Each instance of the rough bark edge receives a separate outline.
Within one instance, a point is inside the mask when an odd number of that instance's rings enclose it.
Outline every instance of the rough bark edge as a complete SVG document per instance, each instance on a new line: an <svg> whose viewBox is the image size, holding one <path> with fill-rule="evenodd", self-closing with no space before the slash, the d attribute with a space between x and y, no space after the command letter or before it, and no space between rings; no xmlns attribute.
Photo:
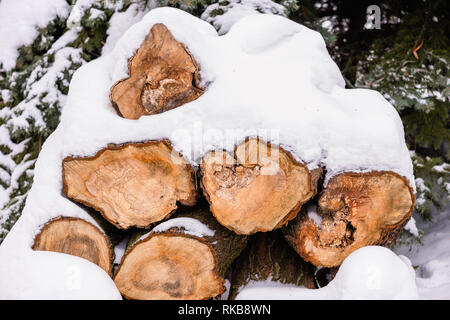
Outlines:
<svg viewBox="0 0 450 320"><path fill-rule="evenodd" d="M171 152L176 152L179 156L187 162L186 166L191 176L193 187L194 185L194 192L190 201L193 202L191 206L195 205L199 197L197 179L197 172L188 162L182 154L174 149L171 143L168 139L164 139L160 140L152 140L141 142L129 142L118 144L109 144L98 151L92 156L82 157L84 156L68 156L63 159L62 170L63 192L64 196L71 201L80 203L99 212L104 219L116 227L122 230L126 230L131 228L131 226L124 229L117 223L108 219L104 213L104 211L94 205L82 200L76 200L71 198L67 195L68 189L65 176L64 162L75 160L95 160L101 156L104 152L114 150L120 150L131 145L142 147L144 147L159 143L163 143L173 151ZM165 216L165 218L157 222L163 222L170 218L176 211L179 205L179 201L177 201L177 208L176 208ZM150 224L145 227L139 227L142 229L150 229L153 224Z"/></svg>
<svg viewBox="0 0 450 320"><path fill-rule="evenodd" d="M380 240L374 244L368 244L364 246L373 245L378 245L388 247L394 245L401 232L413 214L416 197L414 191L407 178L397 173L390 170L382 171L384 170L372 170L374 171L362 172L354 172L350 171L346 172L341 172L331 177L328 181L340 175L349 175L353 177L360 177L369 174L376 176L380 176L384 174L391 174L401 179L405 184L410 192L412 203L409 211L401 221L394 225L388 226L381 230L380 231ZM293 248L296 252L303 251L298 248L296 237L292 236L297 233L296 231L301 221L295 221L284 228L283 233L287 241ZM311 263L309 260L302 257L307 262ZM339 266L331 267L332 268L338 268Z"/></svg>

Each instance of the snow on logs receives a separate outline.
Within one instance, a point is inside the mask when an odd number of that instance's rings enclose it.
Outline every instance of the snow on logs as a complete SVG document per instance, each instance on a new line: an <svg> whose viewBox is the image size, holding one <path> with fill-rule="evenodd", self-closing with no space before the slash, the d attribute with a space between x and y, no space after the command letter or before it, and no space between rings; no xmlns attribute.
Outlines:
<svg viewBox="0 0 450 320"><path fill-rule="evenodd" d="M350 253L364 246L375 245L392 246L396 239L411 216L413 210L415 197L406 179L392 172L377 172L373 171L366 173L354 173L350 172L339 174L331 179L319 198L317 212L303 212L297 216L295 220L284 229L286 237L296 251L306 260L317 266L332 267L339 266Z"/></svg>
<svg viewBox="0 0 450 320"><path fill-rule="evenodd" d="M124 297L131 299L204 299L216 297L224 292L224 276L230 265L246 246L247 236L240 236L223 227L214 219L206 206L202 205L197 207L183 210L174 218L160 224L147 235L141 236L126 252L114 277L116 285Z"/></svg>
<svg viewBox="0 0 450 320"><path fill-rule="evenodd" d="M280 227L286 224L296 216L302 205L315 195L321 171L317 170L310 172L306 166L297 162L290 154L278 146L269 144L259 139L254 138L246 140L235 148L233 155L225 151L214 151L207 154L203 159L200 165L202 176L201 184L205 195L210 204L211 211L220 223L239 234L252 234L259 231L266 232Z"/></svg>
<svg viewBox="0 0 450 320"><path fill-rule="evenodd" d="M368 245L392 245L411 215L415 198L408 181L396 173L372 171L364 173L344 172L332 177L316 198L323 169L310 170L281 147L257 138L248 138L235 147L234 151L216 150L205 154L199 164L201 190L207 202L191 208L177 206L195 206L198 196L196 172L182 155L175 151L167 140L109 145L91 157L68 157L63 160L62 171L64 194L69 198L96 210L109 222L119 229L154 227L150 233L136 238L131 242L113 278L123 296L130 299L206 299L216 297L224 292L224 274L246 246L247 235L253 235L248 246L233 267L231 298L252 278L273 280L314 288L312 266L337 267L355 250ZM199 80L199 66L184 44L177 41L163 24L156 23L128 63L129 77L114 84L110 91L110 101L122 117L129 119L165 112L194 100L204 93ZM75 218L59 218L49 221L36 237L33 249L61 252L79 256L97 264L111 275L111 248L104 234L88 222ZM306 203L318 205L316 211L302 208Z"/></svg>
<svg viewBox="0 0 450 320"><path fill-rule="evenodd" d="M100 151L93 157L68 157L63 160L63 176L64 194L71 199L93 208L100 212L105 219L122 229L133 227L148 228L150 224L163 220L172 214L177 207L177 202L190 207L195 204L197 195L195 184L195 174L191 166L180 154L173 150L169 142L165 140L140 143L133 143L110 146Z"/></svg>
<svg viewBox="0 0 450 320"><path fill-rule="evenodd" d="M80 257L96 264L103 269L110 275L112 274L112 265L113 253L109 239L97 227L86 221L78 218L66 217L58 217L48 222L35 237L33 246L33 250L42 251L50 251L68 254Z"/></svg>
<svg viewBox="0 0 450 320"><path fill-rule="evenodd" d="M111 88L110 99L113 105L124 118L131 119L137 119L143 115L157 114L177 107L196 99L203 94L204 89L199 85L199 67L185 45L176 40L164 24L159 23L154 25L136 53L129 61L129 78L120 81Z"/></svg>

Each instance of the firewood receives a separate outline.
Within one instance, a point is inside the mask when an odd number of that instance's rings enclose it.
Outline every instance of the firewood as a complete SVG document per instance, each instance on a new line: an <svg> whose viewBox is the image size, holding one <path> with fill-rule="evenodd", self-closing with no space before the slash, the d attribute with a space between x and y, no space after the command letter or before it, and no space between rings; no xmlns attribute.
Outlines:
<svg viewBox="0 0 450 320"><path fill-rule="evenodd" d="M177 207L177 202L190 206L195 204L197 193L195 187L195 172L187 161L178 153L174 151L167 140L140 143L131 143L108 147L99 151L94 157L69 157L63 160L63 182L65 195L72 199L97 210L110 222L119 228L125 229L132 226L147 228L153 223L163 220L172 214Z"/></svg>
<svg viewBox="0 0 450 320"><path fill-rule="evenodd" d="M254 138L244 141L235 148L234 156L225 151L216 151L208 153L202 160L200 166L202 174L202 186L204 193L210 204L211 211L221 224L239 234L252 234L259 231L269 231L281 227L296 216L302 205L316 193L317 180L320 175L320 170L310 172L306 166L297 162L291 155L280 147L266 143L259 139Z"/></svg>
<svg viewBox="0 0 450 320"><path fill-rule="evenodd" d="M124 118L131 119L137 119L143 115L150 115L160 113L177 107L196 99L205 91L200 85L199 66L185 45L176 40L164 24L159 23L154 25L133 57L129 60L129 77L118 82L111 88L110 99L113 105Z"/></svg>
<svg viewBox="0 0 450 320"><path fill-rule="evenodd" d="M116 285L124 297L131 299L205 299L217 297L224 292L224 277L230 265L244 249L247 242L247 237L237 235L218 224L207 208L207 204L191 208L184 208L174 218L160 224L147 235L142 236L128 248L114 277Z"/></svg>
<svg viewBox="0 0 450 320"><path fill-rule="evenodd" d="M299 255L290 247L279 230L266 233L258 233L252 236L247 247L233 265L232 270L232 280L229 298L234 299L242 288L246 286L251 281L260 281L269 280L285 284L292 284L298 286L303 286L311 289L315 289L314 267L310 264L301 259Z"/></svg>
<svg viewBox="0 0 450 320"><path fill-rule="evenodd" d="M392 172L379 172L374 171L366 173L343 173L331 178L319 199L316 219L302 212L284 230L287 239L296 251L306 260L317 266L332 267L339 266L348 255L359 248L370 245L379 245L390 246L394 244L399 234L411 216L414 205L415 197L406 179Z"/></svg>
<svg viewBox="0 0 450 320"><path fill-rule="evenodd" d="M48 222L36 236L34 240L33 250L42 251L50 251L68 254L80 257L96 264L107 272L111 277L112 269L112 263L114 254L110 243L106 235L96 227L90 223L82 219L69 217L58 217Z"/></svg>

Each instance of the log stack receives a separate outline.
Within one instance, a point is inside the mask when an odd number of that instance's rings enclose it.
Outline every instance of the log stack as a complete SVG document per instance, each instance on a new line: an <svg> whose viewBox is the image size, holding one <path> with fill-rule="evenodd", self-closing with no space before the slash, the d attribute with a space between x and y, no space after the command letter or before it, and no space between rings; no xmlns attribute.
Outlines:
<svg viewBox="0 0 450 320"><path fill-rule="evenodd" d="M102 229L79 218L60 217L47 222L36 236L33 249L60 252L84 258L100 266L112 277L123 296L128 299L209 299L218 297L224 292L224 277L231 274L231 298L235 297L241 287L250 281L268 279L312 288L316 286L315 267L337 268L350 253L366 245L392 245L412 213L415 197L406 179L393 172L342 173L331 178L327 185L322 188L323 172L321 168L311 170L281 147L258 138L248 138L235 147L234 153L217 149L203 156L198 169L194 169L184 157L175 151L168 140L108 145L92 157L66 157L62 164L63 193L70 199L92 210L98 219L118 230L133 235L117 270L112 271L112 251L110 239ZM199 97L206 90L200 86L199 66L185 45L177 41L163 24L155 24L129 63L129 78L120 81L111 88L110 98L119 115L128 119L160 113L183 105Z"/></svg>

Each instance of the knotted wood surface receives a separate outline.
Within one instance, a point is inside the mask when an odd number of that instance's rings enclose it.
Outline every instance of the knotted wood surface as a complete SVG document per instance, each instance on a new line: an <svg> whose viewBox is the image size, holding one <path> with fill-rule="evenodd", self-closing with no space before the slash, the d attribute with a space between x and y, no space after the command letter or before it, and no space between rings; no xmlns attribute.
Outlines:
<svg viewBox="0 0 450 320"><path fill-rule="evenodd" d="M195 204L197 193L195 187L195 174L189 163L180 154L174 150L167 140L140 143L132 143L104 148L92 157L69 157L63 160L63 177L64 193L70 198L97 210L109 221L123 230L132 226L136 227L147 228L152 224L165 219L177 209L177 202L190 206Z"/></svg>
<svg viewBox="0 0 450 320"><path fill-rule="evenodd" d="M319 225L306 212L302 212L285 230L286 237L299 254L306 260L317 266L332 267L339 266L350 253L364 246L375 245L392 246L412 214L415 198L413 192L405 178L391 172L373 172L365 173L342 173L332 178L318 201L317 215L322 220Z"/></svg>
<svg viewBox="0 0 450 320"><path fill-rule="evenodd" d="M159 23L154 25L133 57L129 60L129 77L118 82L111 88L110 99L113 105L124 118L131 119L137 119L144 115L158 114L180 106L198 98L205 91L200 85L199 66L184 44L177 41L165 25Z"/></svg>

